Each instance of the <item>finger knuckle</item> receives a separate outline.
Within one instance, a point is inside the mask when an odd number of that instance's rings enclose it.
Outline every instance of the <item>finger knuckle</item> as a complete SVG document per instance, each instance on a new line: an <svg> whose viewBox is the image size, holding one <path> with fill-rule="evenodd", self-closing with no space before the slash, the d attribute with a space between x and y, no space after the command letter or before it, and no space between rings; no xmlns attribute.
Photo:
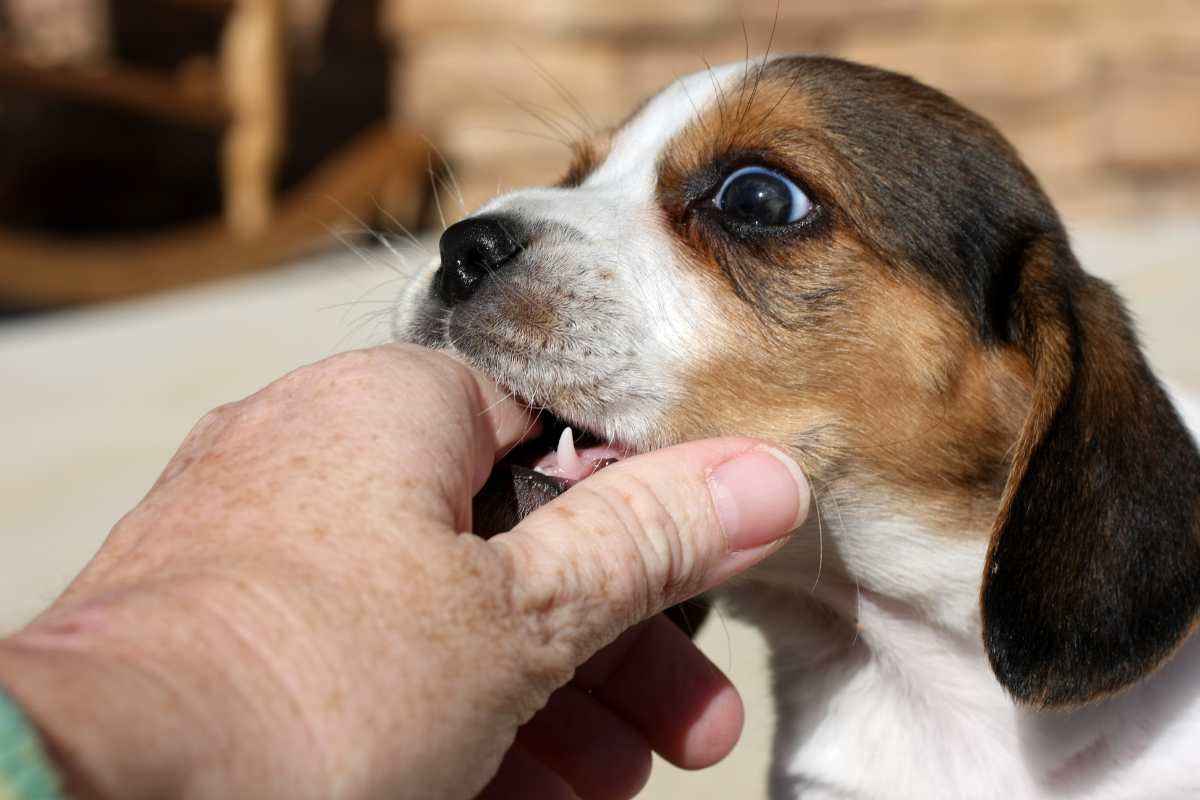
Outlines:
<svg viewBox="0 0 1200 800"><path fill-rule="evenodd" d="M239 402L222 404L204 414L193 427L188 437L189 440L195 440L212 435L226 427L237 415Z"/></svg>
<svg viewBox="0 0 1200 800"><path fill-rule="evenodd" d="M560 677L556 671L575 666L629 626L650 616L682 594L697 579L695 557L688 539L687 514L680 511L670 492L638 474L605 471L604 480L593 479L572 488L571 502L549 505L538 511L537 529L546 535L503 537L492 541L504 547L513 567L508 612L522 625L530 656L530 672L551 678Z"/></svg>
<svg viewBox="0 0 1200 800"><path fill-rule="evenodd" d="M348 382L362 383L372 381L380 370L381 360L370 350L354 350L335 355L316 363L302 367L285 376L279 384L284 387L297 388L326 385L330 383L344 384Z"/></svg>
<svg viewBox="0 0 1200 800"><path fill-rule="evenodd" d="M290 372L250 399L265 407L297 407L314 414L327 414L336 417L352 406L358 406L363 399L375 396L387 396L393 393L389 386L393 376L386 358L374 350L355 350L338 354Z"/></svg>
<svg viewBox="0 0 1200 800"><path fill-rule="evenodd" d="M647 614L656 611L663 598L673 593L677 585L688 580L694 566L693 554L687 543L687 524L661 486L631 471L621 470L613 473L614 492L604 494L612 517L620 524L620 533L627 541L628 550L636 555L647 590Z"/></svg>
<svg viewBox="0 0 1200 800"><path fill-rule="evenodd" d="M500 549L508 565L507 570L513 577L509 582L507 601L508 615L520 628L524 663L523 671L534 679L556 686L565 682L583 654L589 652L592 647L579 621L586 612L577 605L578 593L572 588L578 584L573 565L547 558L546 554L531 547L526 539L504 541Z"/></svg>

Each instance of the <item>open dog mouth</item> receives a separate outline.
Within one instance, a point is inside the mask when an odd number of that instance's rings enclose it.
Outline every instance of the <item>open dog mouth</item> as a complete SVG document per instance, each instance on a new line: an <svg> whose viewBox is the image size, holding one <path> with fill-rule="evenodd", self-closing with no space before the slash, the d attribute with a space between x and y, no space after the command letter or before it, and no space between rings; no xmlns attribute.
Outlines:
<svg viewBox="0 0 1200 800"><path fill-rule="evenodd" d="M605 467L634 454L632 450L613 443L605 443L589 431L577 431L566 422L548 411L542 411L540 415L542 426L541 434L517 448L505 461L513 465L526 468L551 480L561 483L564 489L589 477Z"/></svg>
<svg viewBox="0 0 1200 800"><path fill-rule="evenodd" d="M592 433L584 431L577 435L572 426L544 409L539 416L543 428L540 434L516 448L496 465L491 476L473 500L474 533L485 539L512 529L526 516L563 493L570 487L618 461L636 454L634 449L603 441ZM708 615L709 603L704 597L698 597L664 610L665 615L687 636L692 637Z"/></svg>
<svg viewBox="0 0 1200 800"><path fill-rule="evenodd" d="M633 450L603 442L593 434L586 432L579 435L566 422L547 411L542 411L539 416L542 427L541 433L517 447L497 463L490 477L473 501L474 532L484 538L509 530L514 527L526 516L557 497L574 485L618 461L634 454Z"/></svg>

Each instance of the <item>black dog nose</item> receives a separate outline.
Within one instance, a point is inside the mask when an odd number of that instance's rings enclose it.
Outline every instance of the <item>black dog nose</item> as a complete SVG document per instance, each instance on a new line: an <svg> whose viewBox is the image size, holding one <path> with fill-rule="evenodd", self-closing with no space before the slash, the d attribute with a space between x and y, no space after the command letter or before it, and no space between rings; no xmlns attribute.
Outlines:
<svg viewBox="0 0 1200 800"><path fill-rule="evenodd" d="M441 269L436 283L439 296L447 305L454 305L470 297L484 277L497 271L513 258L520 248L510 231L516 228L515 221L504 218L486 216L463 220L449 227L442 235L440 241Z"/></svg>

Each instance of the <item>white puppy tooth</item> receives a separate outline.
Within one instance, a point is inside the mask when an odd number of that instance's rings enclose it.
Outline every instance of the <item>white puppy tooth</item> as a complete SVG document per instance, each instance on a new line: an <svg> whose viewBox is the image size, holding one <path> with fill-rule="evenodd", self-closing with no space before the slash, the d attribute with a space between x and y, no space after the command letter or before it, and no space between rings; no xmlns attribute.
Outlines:
<svg viewBox="0 0 1200 800"><path fill-rule="evenodd" d="M576 472L581 462L575 448L573 430L568 427L563 430L557 447L558 467L565 472Z"/></svg>

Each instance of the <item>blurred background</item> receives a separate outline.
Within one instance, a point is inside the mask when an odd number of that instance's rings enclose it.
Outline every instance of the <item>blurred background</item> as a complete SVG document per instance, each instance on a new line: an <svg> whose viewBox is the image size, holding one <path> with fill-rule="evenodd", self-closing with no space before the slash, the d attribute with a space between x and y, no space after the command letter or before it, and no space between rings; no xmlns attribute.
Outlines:
<svg viewBox="0 0 1200 800"><path fill-rule="evenodd" d="M1156 368L1182 393L1200 393L1200 316L1200 0L782 0L523 0L0 0L0 632L19 626L48 603L93 552L111 525L138 500L194 421L210 407L243 396L291 368L349 347L384 341L389 305L413 267L432 256L441 227L502 189L556 180L568 160L562 140L621 120L639 99L684 73L762 52L773 35L772 52L824 52L913 74L990 117L1023 153L1062 211L1085 267L1114 281L1131 303ZM701 642L746 692L750 711L746 739L729 762L698 776L660 767L646 798L762 797L772 724L762 646L754 633L718 616L706 627Z"/></svg>
<svg viewBox="0 0 1200 800"><path fill-rule="evenodd" d="M1117 219L1195 213L1200 202L1200 2L1189 0L854 0L836 3L795 0L699 0L649 3L624 0L0 0L0 305L10 311L122 297L281 263L329 240L329 229L348 219L413 226L433 222L438 198L442 217L455 218L504 187L552 181L564 167L563 140L622 119L634 103L678 75L762 51L774 32L774 51L829 53L906 72L947 91L995 121L1024 154L1070 220ZM428 178L431 165L439 175L454 171L458 186Z"/></svg>

